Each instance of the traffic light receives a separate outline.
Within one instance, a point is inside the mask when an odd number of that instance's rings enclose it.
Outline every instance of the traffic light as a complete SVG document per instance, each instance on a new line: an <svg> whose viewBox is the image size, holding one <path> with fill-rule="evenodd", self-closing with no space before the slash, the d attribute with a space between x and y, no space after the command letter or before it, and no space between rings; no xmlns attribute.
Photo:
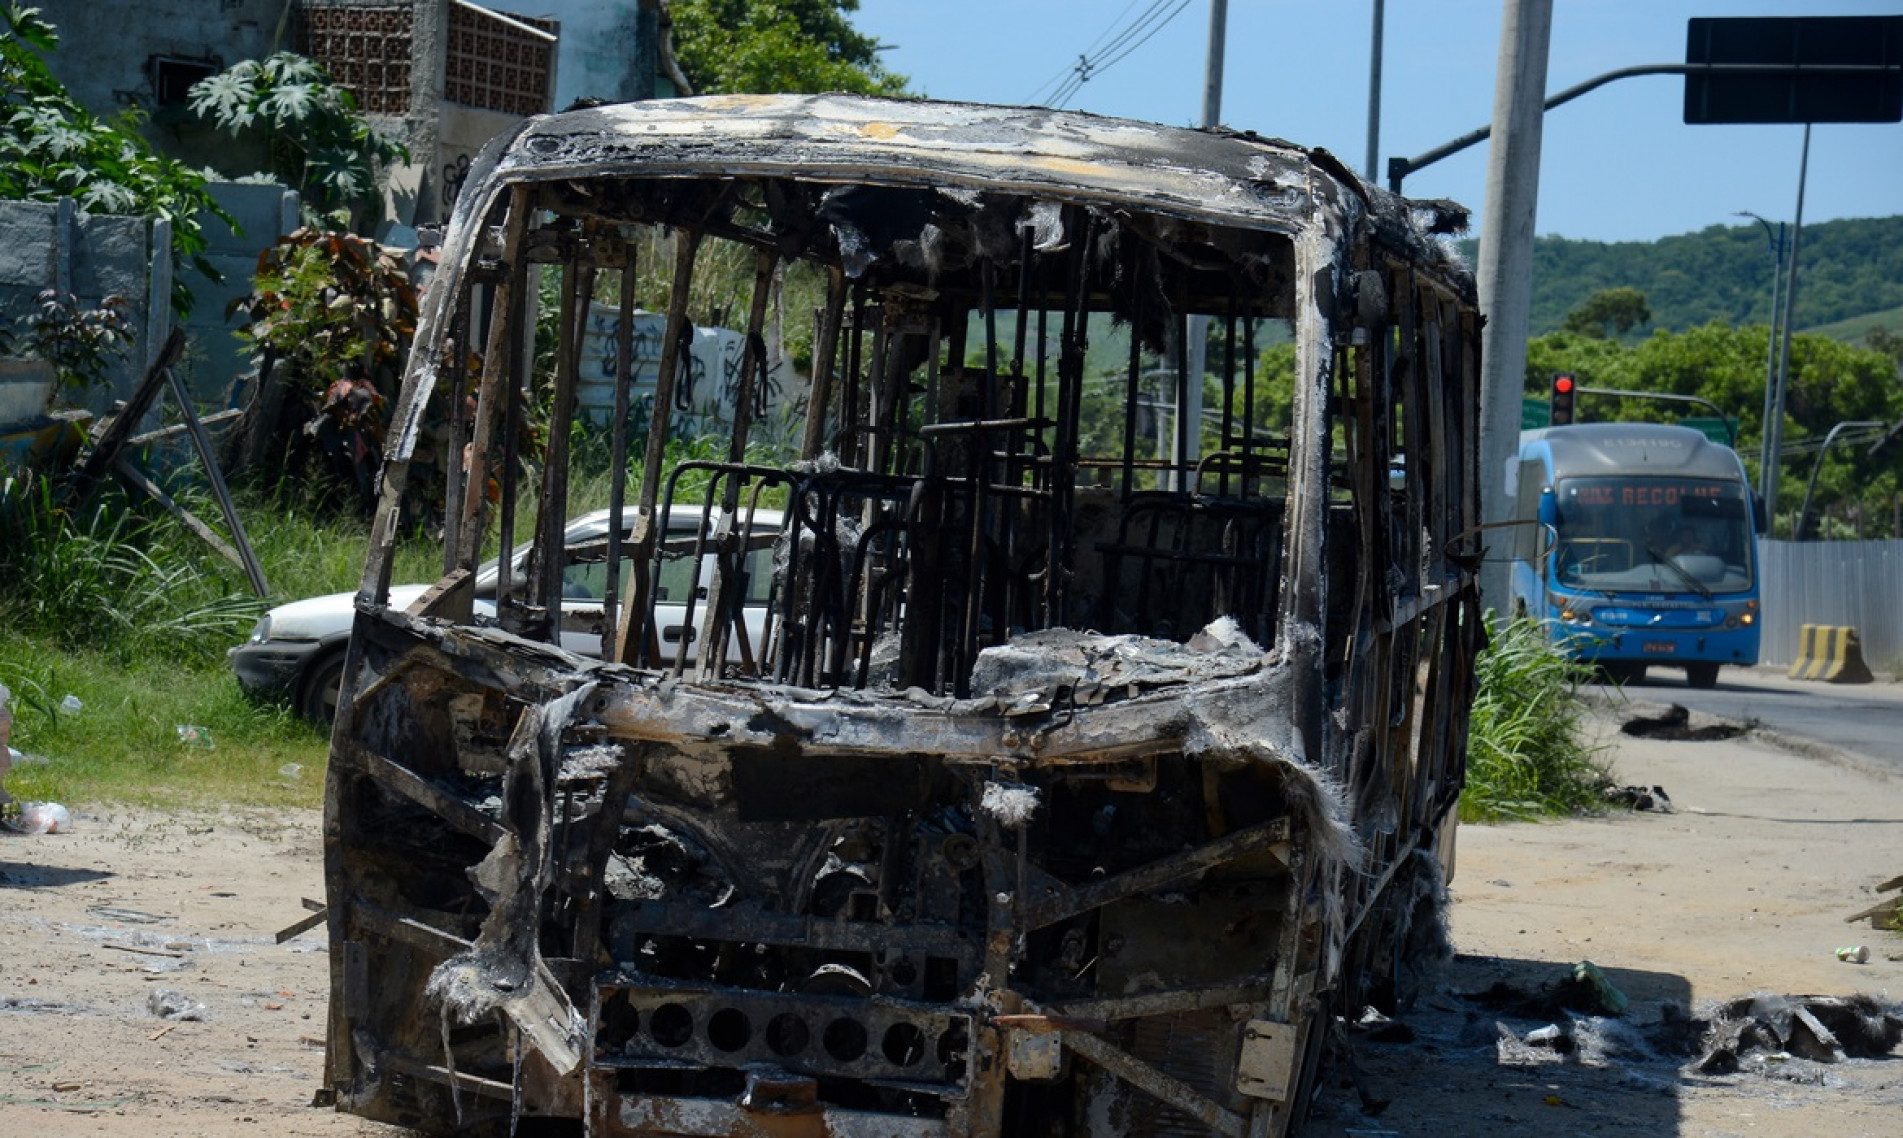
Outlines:
<svg viewBox="0 0 1903 1138"><path fill-rule="evenodd" d="M1572 424L1574 420L1575 379L1573 373L1558 373L1553 376L1551 387L1551 406L1550 423L1555 426Z"/></svg>

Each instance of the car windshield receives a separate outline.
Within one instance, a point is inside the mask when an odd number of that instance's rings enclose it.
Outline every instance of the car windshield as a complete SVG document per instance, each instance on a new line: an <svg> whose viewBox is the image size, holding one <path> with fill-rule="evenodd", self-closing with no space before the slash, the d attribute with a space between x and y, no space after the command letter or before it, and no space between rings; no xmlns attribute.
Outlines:
<svg viewBox="0 0 1903 1138"><path fill-rule="evenodd" d="M608 576L606 559L598 555L592 558L580 558L565 564L562 574L562 596L569 601L600 601L606 593ZM691 556L663 559L656 581L658 602L684 604L693 591L696 574L695 561ZM764 547L751 550L746 561L748 580L744 603L761 606L768 602L773 570L773 549ZM565 541L570 548L602 541L607 533L607 517L591 515L570 523L565 532ZM484 562L477 573L476 590L478 596L493 598L497 587L497 559ZM667 531L669 545L691 554L695 532L691 525L670 524ZM519 583L523 578L531 542L519 543L512 555L512 578ZM631 557L623 555L617 580L624 583L631 579L633 564ZM634 516L631 511L626 517L630 525Z"/></svg>

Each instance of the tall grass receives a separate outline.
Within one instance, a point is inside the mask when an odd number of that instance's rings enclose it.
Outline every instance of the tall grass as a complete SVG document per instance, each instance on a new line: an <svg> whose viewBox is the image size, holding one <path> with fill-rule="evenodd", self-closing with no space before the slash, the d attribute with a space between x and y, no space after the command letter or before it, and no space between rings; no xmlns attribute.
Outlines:
<svg viewBox="0 0 1903 1138"><path fill-rule="evenodd" d="M1506 622L1490 621L1490 643L1477 660L1478 689L1470 720L1467 782L1459 804L1463 821L1527 820L1587 812L1603 804L1603 791L1612 781L1599 749L1587 740L1584 725L1585 707L1577 691L1588 670L1554 650L1539 623L1523 617Z"/></svg>
<svg viewBox="0 0 1903 1138"><path fill-rule="evenodd" d="M12 693L13 746L29 757L8 775L7 788L19 799L196 803L315 803L322 783L323 735L281 710L246 701L225 665L225 650L241 640L266 603L250 593L245 577L175 521L139 508L110 490L91 502L64 502L57 486L37 477L19 477L0 488L0 679ZM197 514L216 516L203 502L187 500Z"/></svg>
<svg viewBox="0 0 1903 1138"><path fill-rule="evenodd" d="M0 619L11 632L47 640L66 649L102 652L124 663L147 659L187 665L216 660L235 633L241 633L264 607L257 599L235 592L204 562L213 555L174 523L154 521L131 508L121 496L109 492L83 504L63 501L53 483L39 476L10 479L0 491Z"/></svg>
<svg viewBox="0 0 1903 1138"><path fill-rule="evenodd" d="M328 736L282 707L257 704L239 689L224 658L268 604L357 589L367 552L368 528L364 520L266 492L239 495L239 512L270 589L267 600L253 596L247 577L173 520L111 493L94 505L73 509L43 480L20 477L0 487L0 679L12 692L13 745L30 757L7 776L6 787L16 798L78 804L113 801L166 805L315 805L321 797ZM441 543L434 535L412 532L399 541L392 573L396 582L426 582L441 574ZM605 507L610 499L605 445L577 455L569 513ZM667 462L724 458L724 449L710 439L670 445ZM514 521L518 538L526 538L535 517L534 482L528 482ZM217 507L187 487L173 487L174 496L202 517L217 518ZM705 484L696 474L682 488ZM631 496L639 470L628 476Z"/></svg>

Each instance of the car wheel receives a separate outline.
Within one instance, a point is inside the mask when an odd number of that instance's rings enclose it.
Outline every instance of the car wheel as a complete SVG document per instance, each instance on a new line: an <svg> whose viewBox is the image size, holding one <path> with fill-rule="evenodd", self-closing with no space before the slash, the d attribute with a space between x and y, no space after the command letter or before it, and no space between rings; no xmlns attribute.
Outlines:
<svg viewBox="0 0 1903 1138"><path fill-rule="evenodd" d="M298 713L320 726L328 727L334 720L344 671L345 651L340 649L322 657L312 666L302 686L297 705Z"/></svg>
<svg viewBox="0 0 1903 1138"><path fill-rule="evenodd" d="M1710 689L1716 687L1720 666L1716 663L1705 662L1686 664L1687 686L1698 689Z"/></svg>

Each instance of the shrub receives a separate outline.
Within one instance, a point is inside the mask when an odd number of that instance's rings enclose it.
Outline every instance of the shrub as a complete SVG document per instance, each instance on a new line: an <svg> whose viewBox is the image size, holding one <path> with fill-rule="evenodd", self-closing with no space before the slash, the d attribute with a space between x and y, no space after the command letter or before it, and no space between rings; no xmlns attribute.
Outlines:
<svg viewBox="0 0 1903 1138"><path fill-rule="evenodd" d="M64 648L97 650L120 660L149 659L201 664L217 659L257 616L262 603L228 589L216 575L204 573L171 529L141 517L120 497L109 494L73 507L59 500L54 484L41 475L11 479L0 492L0 569L8 584L0 593L0 614L12 632L45 639Z"/></svg>
<svg viewBox="0 0 1903 1138"><path fill-rule="evenodd" d="M1598 751L1584 736L1585 706L1577 691L1589 670L1554 649L1540 624L1526 617L1502 623L1489 618L1490 643L1477 660L1478 688L1470 719L1467 776L1460 802L1460 816L1467 821L1527 820L1586 812L1603 803L1603 791L1612 781Z"/></svg>

